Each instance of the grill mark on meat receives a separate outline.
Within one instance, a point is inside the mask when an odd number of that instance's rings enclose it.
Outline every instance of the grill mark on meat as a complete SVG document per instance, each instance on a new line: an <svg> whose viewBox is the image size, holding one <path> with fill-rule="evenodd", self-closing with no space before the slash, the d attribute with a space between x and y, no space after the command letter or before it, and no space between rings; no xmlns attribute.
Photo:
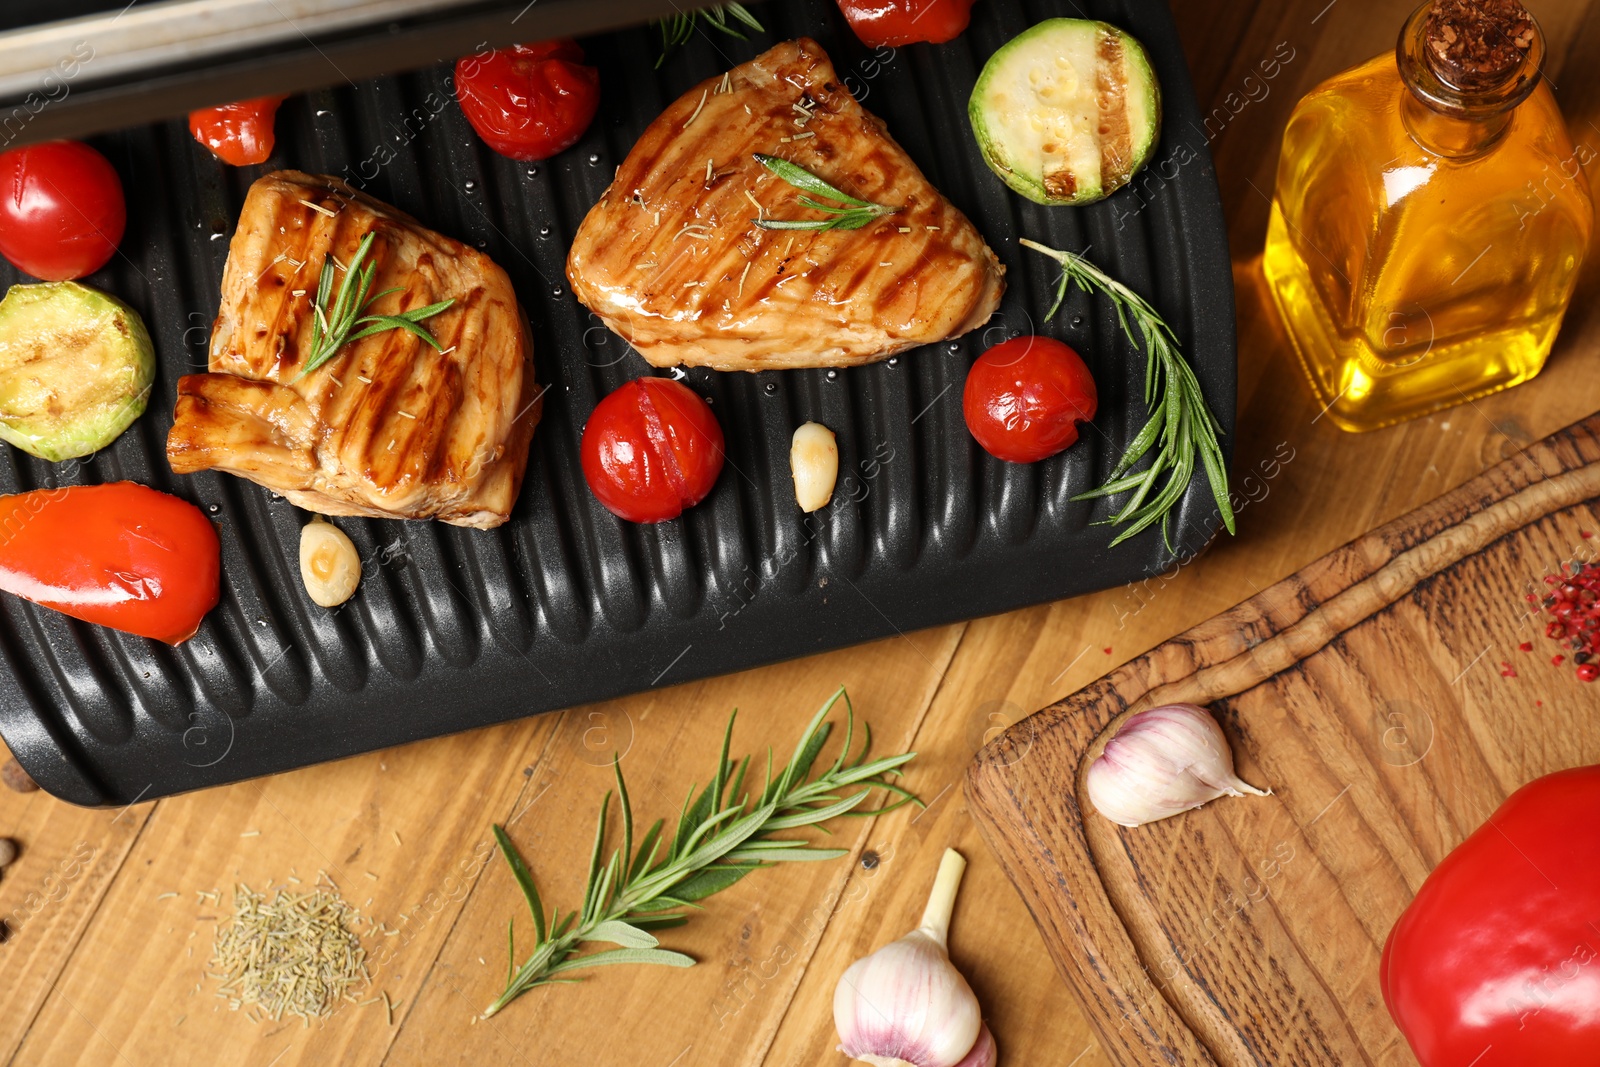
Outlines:
<svg viewBox="0 0 1600 1067"><path fill-rule="evenodd" d="M221 469L256 480L300 505L323 513L440 519L461 525L487 527L503 522L514 504L538 412L525 317L503 272L477 250L423 229L403 214L328 179L281 171L253 185L230 249L208 373L183 377L167 454L176 472ZM406 330L389 330L346 345L329 363L301 379L299 354L309 341L310 311L323 258L331 253L347 266L363 234L376 234L369 261L376 267L371 295L398 286L372 309L390 314L452 297L458 303L424 323L450 354L441 354ZM332 219L297 202L301 197L316 202L338 199L342 208ZM350 277L335 267L335 292ZM298 279L291 259L303 262Z"/></svg>
<svg viewBox="0 0 1600 1067"><path fill-rule="evenodd" d="M681 126L718 78L691 89L647 129L575 237L567 268L576 295L658 367L683 362L733 369L864 363L974 328L993 312L1003 287L1003 269L964 216L932 188L875 119L840 91L826 57L812 41L781 44L733 73L733 92L709 94L697 120L686 131ZM797 191L754 161L756 151L783 156L862 199L905 206L902 213L857 231L762 231L752 226L748 191L768 218L827 218L797 203ZM802 141L782 141L796 133L794 103L805 94L814 106ZM704 180L707 158L720 178L708 189ZM819 313L837 325L826 332L816 329Z"/></svg>
<svg viewBox="0 0 1600 1067"><path fill-rule="evenodd" d="M444 351L460 347L464 342L469 315L476 316L481 314L479 304L484 294L482 288L475 288L463 298L465 311L456 321L456 330L447 336L435 335ZM438 447L434 462L426 477L454 482L463 480L466 467L457 465L457 457L446 447ZM441 360L439 366L450 378L449 385L455 395L464 395L465 387L462 372L453 364ZM446 441L453 439L467 415L458 405L453 405L449 421L449 433L444 437Z"/></svg>

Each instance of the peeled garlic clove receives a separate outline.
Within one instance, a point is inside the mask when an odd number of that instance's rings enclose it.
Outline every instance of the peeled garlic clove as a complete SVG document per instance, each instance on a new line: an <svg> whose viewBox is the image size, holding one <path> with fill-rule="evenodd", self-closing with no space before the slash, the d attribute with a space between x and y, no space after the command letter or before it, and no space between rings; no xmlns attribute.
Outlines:
<svg viewBox="0 0 1600 1067"><path fill-rule="evenodd" d="M1204 709L1192 704L1173 704L1141 711L1126 721L1087 770L1085 783L1090 801L1103 816L1120 825L1133 827L1191 810L1221 796L1267 795L1271 792L1254 787L1235 776L1231 750L1218 722Z"/></svg>
<svg viewBox="0 0 1600 1067"><path fill-rule="evenodd" d="M797 501L803 512L811 513L829 504L836 483L838 470L838 450L835 435L827 427L815 422L807 422L797 429L792 438L790 460Z"/></svg>
<svg viewBox="0 0 1600 1067"><path fill-rule="evenodd" d="M879 1067L991 1067L997 1061L992 1036L982 1022L980 1006L967 981L949 960L947 949L948 923L966 860L953 850L946 849L920 928L851 965L841 978L834 995L834 1020L841 1042L838 1049L854 1059Z"/></svg>
<svg viewBox="0 0 1600 1067"><path fill-rule="evenodd" d="M321 607L335 607L349 599L360 581L361 569L359 554L348 536L331 524L319 518L302 527L299 549L299 562L302 581L310 598Z"/></svg>

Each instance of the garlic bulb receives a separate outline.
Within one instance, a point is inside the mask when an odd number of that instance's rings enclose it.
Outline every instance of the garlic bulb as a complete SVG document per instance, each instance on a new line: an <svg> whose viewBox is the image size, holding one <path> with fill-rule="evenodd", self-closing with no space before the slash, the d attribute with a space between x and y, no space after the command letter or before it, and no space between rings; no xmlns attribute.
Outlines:
<svg viewBox="0 0 1600 1067"><path fill-rule="evenodd" d="M1120 825L1133 827L1191 810L1221 796L1270 795L1235 776L1231 751L1219 724L1205 709L1191 704L1175 704L1153 708L1130 716L1087 770L1086 787L1090 801L1103 816Z"/></svg>
<svg viewBox="0 0 1600 1067"><path fill-rule="evenodd" d="M946 849L919 928L855 963L842 975L834 994L834 1020L841 1042L838 1049L853 1059L880 1067L992 1067L998 1061L995 1045L970 986L949 959L947 949L948 928L956 893L967 863L959 853Z"/></svg>

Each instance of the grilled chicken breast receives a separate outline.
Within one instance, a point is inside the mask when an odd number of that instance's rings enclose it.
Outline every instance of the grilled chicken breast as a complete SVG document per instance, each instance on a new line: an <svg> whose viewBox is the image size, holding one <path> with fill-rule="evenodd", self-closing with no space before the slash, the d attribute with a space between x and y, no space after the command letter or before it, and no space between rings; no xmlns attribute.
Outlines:
<svg viewBox="0 0 1600 1067"><path fill-rule="evenodd" d="M167 453L174 472L221 469L259 483L307 509L324 514L442 520L456 525L489 528L505 522L516 499L540 408L532 368L529 329L506 274L488 257L331 178L286 171L267 175L251 186L229 252L206 373L182 377ZM342 269L367 233L376 234L367 262L377 266L370 297L396 287L371 309L389 316L451 298L455 305L423 322L445 352L400 328L347 343L331 360L301 377L310 350L319 273L328 255ZM346 271L335 269L334 294L346 282Z"/></svg>
<svg viewBox="0 0 1600 1067"><path fill-rule="evenodd" d="M840 83L828 58L816 41L804 39L779 44L754 60L691 89L648 127L574 237L567 270L576 296L655 366L686 364L728 370L859 365L973 330L991 317L1003 292L1003 268L968 219L930 184L905 152ZM801 192L752 157L756 152L788 159L852 197L900 209L858 230L767 231L753 220L827 220L830 215L799 203Z"/></svg>

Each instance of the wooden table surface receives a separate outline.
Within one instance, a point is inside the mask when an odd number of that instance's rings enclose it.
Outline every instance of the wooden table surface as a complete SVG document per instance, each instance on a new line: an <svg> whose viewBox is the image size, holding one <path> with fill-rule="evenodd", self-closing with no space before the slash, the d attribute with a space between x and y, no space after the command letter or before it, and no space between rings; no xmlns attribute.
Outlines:
<svg viewBox="0 0 1600 1067"><path fill-rule="evenodd" d="M1322 78L1391 47L1409 4L1392 0L1185 1L1176 13L1201 100L1217 109L1208 125L1231 234L1240 318L1240 414L1233 479L1245 498L1239 532L1169 579L882 641L866 646L117 811L80 810L40 794L0 793L0 832L21 842L22 856L0 881L0 910L12 931L0 950L0 1057L10 1063L64 1065L580 1064L613 1067L842 1065L831 1023L831 990L847 963L914 925L943 847L960 847L972 861L953 924L952 953L979 993L1007 1064L1100 1067L1110 1063L1053 969L1024 907L973 830L959 782L970 757L992 732L1275 581L1353 537L1448 490L1531 441L1600 409L1600 257L1593 257L1548 367L1538 380L1507 393L1386 431L1350 436L1319 416L1260 288L1259 262L1280 133L1295 100ZM549 903L571 906L613 752L621 753L640 818L674 813L691 776L702 778L730 707L741 708L736 746L787 745L812 710L842 681L877 734L879 752L918 750L908 781L931 804L841 828L851 859L757 873L709 902L708 912L666 940L703 961L694 969L618 968L527 996L491 1022L473 1019L502 986L507 918L527 914L505 865L491 853L490 822L505 822L534 865ZM319 1024L256 1022L222 1002L204 974L218 908L196 894L244 882L258 888L325 869L355 906L399 932L370 940L376 984L395 1005L350 1006ZM1600 63L1600 1L1531 0L1551 43L1548 71L1578 142L1600 149Z"/></svg>

